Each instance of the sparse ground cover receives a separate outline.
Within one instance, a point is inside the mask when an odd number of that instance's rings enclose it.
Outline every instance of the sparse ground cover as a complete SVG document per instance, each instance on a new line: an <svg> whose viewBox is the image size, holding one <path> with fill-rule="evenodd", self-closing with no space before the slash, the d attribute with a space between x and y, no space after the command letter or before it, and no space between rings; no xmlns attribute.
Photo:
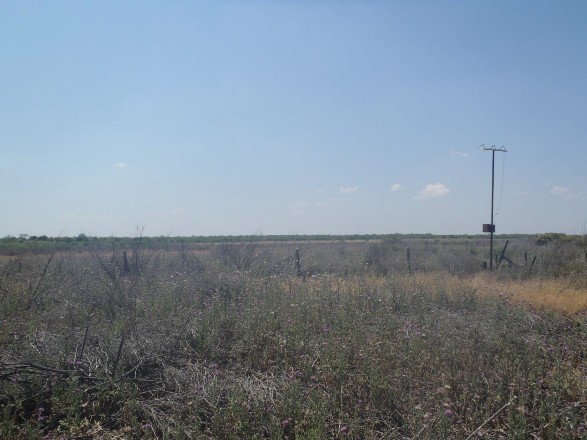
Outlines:
<svg viewBox="0 0 587 440"><path fill-rule="evenodd" d="M509 255L516 263L525 261L524 254L539 255L533 267L502 267L492 276L479 270L487 247L476 239L419 239L407 241L254 244L227 243L192 252L191 248L160 250L136 246L127 249L126 263L121 249L4 257L0 263L0 438L90 439L95 438L273 438L320 439L324 438L461 439L579 439L587 437L587 379L586 266L581 250L568 243L547 243L538 247L527 241L512 243ZM302 276L293 275L295 246L300 248Z"/></svg>

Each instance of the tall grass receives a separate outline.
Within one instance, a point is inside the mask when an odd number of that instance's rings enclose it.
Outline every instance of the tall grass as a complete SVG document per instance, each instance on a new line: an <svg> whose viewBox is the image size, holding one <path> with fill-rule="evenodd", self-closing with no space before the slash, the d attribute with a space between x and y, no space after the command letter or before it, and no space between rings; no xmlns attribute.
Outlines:
<svg viewBox="0 0 587 440"><path fill-rule="evenodd" d="M499 289L513 278L464 279L449 267L424 271L414 260L415 274L392 268L382 273L364 265L367 254L352 246L335 245L302 249L302 264L309 276L305 279L292 275L291 248L214 248L209 254L136 250L136 269L121 271L121 252L88 254L18 257L5 261L0 271L0 438L296 438L305 439L339 438L462 439L474 434L477 438L552 439L584 438L587 413L587 335L585 319L517 305ZM533 286L519 277L519 286Z"/></svg>

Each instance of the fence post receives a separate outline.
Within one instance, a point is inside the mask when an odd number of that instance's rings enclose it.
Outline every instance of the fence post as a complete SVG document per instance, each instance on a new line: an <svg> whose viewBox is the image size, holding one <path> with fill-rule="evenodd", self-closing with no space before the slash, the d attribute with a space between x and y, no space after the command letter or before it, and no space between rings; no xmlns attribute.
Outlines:
<svg viewBox="0 0 587 440"><path fill-rule="evenodd" d="M127 252L125 251L123 251L123 262L122 275L125 276L129 274L130 270L129 261L128 262Z"/></svg>
<svg viewBox="0 0 587 440"><path fill-rule="evenodd" d="M407 251L407 259L408 273L412 274L411 257L410 249L408 246Z"/></svg>

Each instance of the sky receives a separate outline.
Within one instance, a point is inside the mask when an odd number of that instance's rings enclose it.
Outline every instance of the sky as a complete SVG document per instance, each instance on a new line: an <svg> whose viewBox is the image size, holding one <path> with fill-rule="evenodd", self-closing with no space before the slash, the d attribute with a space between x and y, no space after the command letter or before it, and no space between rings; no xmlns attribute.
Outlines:
<svg viewBox="0 0 587 440"><path fill-rule="evenodd" d="M478 234L491 219L492 153L479 147L504 147L509 151L495 153L495 221L497 233L587 232L587 2L526 0L398 1L291 0L275 1L119 1L81 2L0 1L0 235L95 236L162 236L277 234L376 234L399 233Z"/></svg>

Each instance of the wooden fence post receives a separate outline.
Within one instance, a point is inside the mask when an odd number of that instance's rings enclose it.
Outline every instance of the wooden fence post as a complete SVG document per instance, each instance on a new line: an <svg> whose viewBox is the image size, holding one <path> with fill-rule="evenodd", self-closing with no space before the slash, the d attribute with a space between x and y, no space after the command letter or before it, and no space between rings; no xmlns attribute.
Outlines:
<svg viewBox="0 0 587 440"><path fill-rule="evenodd" d="M408 273L412 274L411 257L410 249L408 246L407 251L407 259Z"/></svg>
<svg viewBox="0 0 587 440"><path fill-rule="evenodd" d="M295 269L297 277L302 275L300 259L300 255L299 248L296 248L295 253Z"/></svg>

